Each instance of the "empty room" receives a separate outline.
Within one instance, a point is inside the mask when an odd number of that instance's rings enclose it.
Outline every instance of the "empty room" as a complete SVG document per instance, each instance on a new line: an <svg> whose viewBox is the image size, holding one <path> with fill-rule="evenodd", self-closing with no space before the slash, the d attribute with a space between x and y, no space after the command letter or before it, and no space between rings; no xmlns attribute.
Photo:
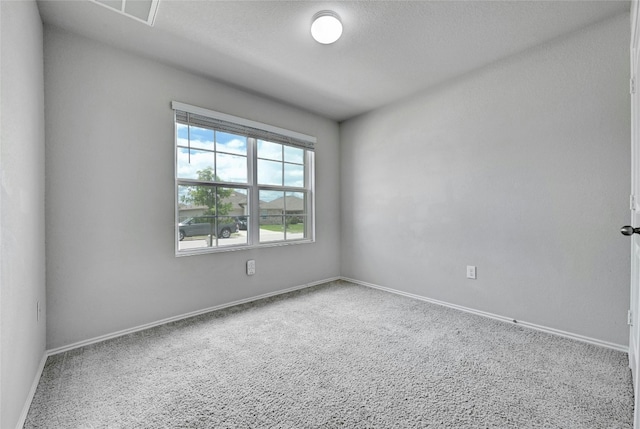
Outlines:
<svg viewBox="0 0 640 429"><path fill-rule="evenodd" d="M637 393L640 364L640 103L636 74L640 52L636 1L350 1L0 0L0 428L639 428Z"/></svg>

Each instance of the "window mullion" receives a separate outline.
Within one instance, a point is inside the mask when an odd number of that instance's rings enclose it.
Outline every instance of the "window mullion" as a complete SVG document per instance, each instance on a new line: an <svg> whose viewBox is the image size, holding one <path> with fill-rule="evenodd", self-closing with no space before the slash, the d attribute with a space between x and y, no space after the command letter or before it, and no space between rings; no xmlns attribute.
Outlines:
<svg viewBox="0 0 640 429"><path fill-rule="evenodd" d="M305 162L304 175L304 183L306 192L305 205L305 211L307 215L305 226L305 236L315 240L315 192L314 194L315 186L315 172L314 170L315 166L314 153L310 151L305 151L304 164Z"/></svg>
<svg viewBox="0 0 640 429"><path fill-rule="evenodd" d="M213 231L210 231L210 247L214 247L214 235L215 237L215 247L218 248L218 225L219 217L218 219L219 211L219 197L218 199L219 186L213 187L214 191L213 195L214 201L214 209L215 207L214 216ZM214 141L215 139L215 132L214 134ZM215 160L214 163L215 165ZM214 176L215 178L215 173Z"/></svg>
<svg viewBox="0 0 640 429"><path fill-rule="evenodd" d="M217 159L218 159L217 152L217 131L213 129L213 145L214 149L213 154L214 152L213 159L213 166L214 178L213 176L214 181L217 181L218 176Z"/></svg>
<svg viewBox="0 0 640 429"><path fill-rule="evenodd" d="M247 138L248 180L250 187L248 194L249 208L249 221L247 230L248 240L248 245L253 245L259 243L259 209L259 194L257 182L257 139L253 138Z"/></svg>
<svg viewBox="0 0 640 429"><path fill-rule="evenodd" d="M240 183L220 181L204 181L193 179L177 179L179 185L200 185L204 186L213 185L218 185L222 187L239 188L250 188L250 186L244 183Z"/></svg>

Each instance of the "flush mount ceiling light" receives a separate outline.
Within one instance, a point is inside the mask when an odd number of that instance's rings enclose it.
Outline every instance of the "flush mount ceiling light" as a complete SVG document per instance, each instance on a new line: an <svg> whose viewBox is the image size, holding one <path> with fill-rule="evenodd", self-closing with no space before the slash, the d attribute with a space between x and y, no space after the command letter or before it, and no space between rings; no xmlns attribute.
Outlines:
<svg viewBox="0 0 640 429"><path fill-rule="evenodd" d="M342 33L342 24L339 15L332 11L325 10L317 13L313 16L311 30L312 37L319 43L324 44L330 44L336 42L340 37Z"/></svg>

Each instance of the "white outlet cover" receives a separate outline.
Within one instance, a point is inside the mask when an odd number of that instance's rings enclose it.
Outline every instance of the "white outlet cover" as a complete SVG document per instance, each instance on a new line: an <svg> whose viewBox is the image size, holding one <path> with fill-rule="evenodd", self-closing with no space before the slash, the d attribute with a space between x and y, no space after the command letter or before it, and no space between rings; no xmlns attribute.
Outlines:
<svg viewBox="0 0 640 429"><path fill-rule="evenodd" d="M476 273L477 266L467 266L467 278L471 279L475 279L477 278Z"/></svg>
<svg viewBox="0 0 640 429"><path fill-rule="evenodd" d="M248 260L247 263L247 275L254 275L255 273L255 260Z"/></svg>

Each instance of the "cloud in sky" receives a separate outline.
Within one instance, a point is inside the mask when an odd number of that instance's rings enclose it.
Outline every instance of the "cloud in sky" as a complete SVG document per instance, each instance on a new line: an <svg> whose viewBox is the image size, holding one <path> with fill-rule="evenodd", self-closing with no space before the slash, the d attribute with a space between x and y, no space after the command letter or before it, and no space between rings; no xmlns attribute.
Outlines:
<svg viewBox="0 0 640 429"><path fill-rule="evenodd" d="M257 154L258 158L284 162L289 163L304 164L304 150L302 149L276 143L269 142L261 140L257 140Z"/></svg>
<svg viewBox="0 0 640 429"><path fill-rule="evenodd" d="M243 155L247 155L247 138L243 136L193 126L189 126L182 124L177 124L177 134L179 145L193 148L211 150L233 154Z"/></svg>
<svg viewBox="0 0 640 429"><path fill-rule="evenodd" d="M199 171L210 167L214 169L216 176L222 181L246 184L248 179L247 174L248 166L247 161L247 138L243 136L192 126L177 123L177 174L179 178L197 179ZM304 187L304 150L268 141L257 140L258 170L258 183L262 185L270 185L294 187Z"/></svg>
<svg viewBox="0 0 640 429"><path fill-rule="evenodd" d="M210 167L215 169L216 176L221 180L230 182L243 183L247 183L247 160L246 156L242 156L211 152L184 148L180 147L178 150L178 158L177 173L179 178L198 179L198 171L203 170Z"/></svg>
<svg viewBox="0 0 640 429"><path fill-rule="evenodd" d="M216 132L215 139L216 137L216 150L218 151L230 153L234 154L247 155L247 138L245 137L235 135L221 132Z"/></svg>

